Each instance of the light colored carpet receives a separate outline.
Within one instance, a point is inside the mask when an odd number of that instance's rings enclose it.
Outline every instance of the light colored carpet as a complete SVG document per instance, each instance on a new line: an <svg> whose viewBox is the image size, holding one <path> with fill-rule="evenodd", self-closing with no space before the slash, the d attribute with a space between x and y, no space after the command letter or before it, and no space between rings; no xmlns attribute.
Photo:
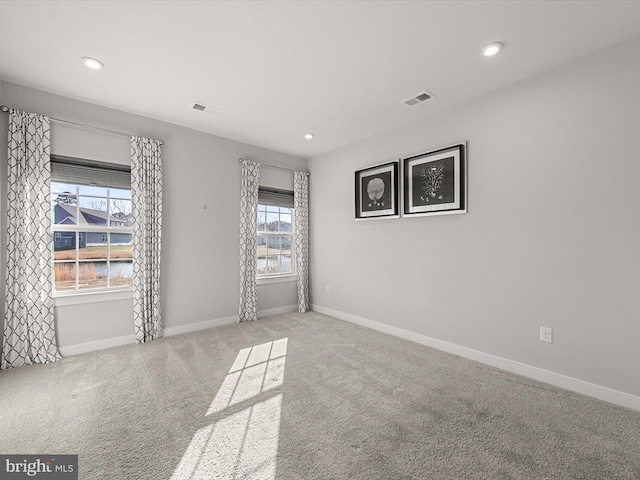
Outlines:
<svg viewBox="0 0 640 480"><path fill-rule="evenodd" d="M127 346L66 358L56 364L24 367L0 373L0 453L79 454L80 479L288 479L457 479L640 479L640 413L622 408L312 312L303 315L289 314L167 338L139 346Z"/></svg>

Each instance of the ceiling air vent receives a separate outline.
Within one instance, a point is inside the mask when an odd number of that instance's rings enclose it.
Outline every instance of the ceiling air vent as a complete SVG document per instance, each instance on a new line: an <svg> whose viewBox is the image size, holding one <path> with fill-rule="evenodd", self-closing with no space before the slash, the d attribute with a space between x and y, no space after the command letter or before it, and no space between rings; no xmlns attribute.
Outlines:
<svg viewBox="0 0 640 480"><path fill-rule="evenodd" d="M212 115L216 115L220 113L221 110L215 107L208 106L200 103L194 102L190 103L190 108L197 111L207 113Z"/></svg>
<svg viewBox="0 0 640 480"><path fill-rule="evenodd" d="M419 93L403 101L403 103L411 107L421 103L434 97L434 95L429 92L425 90L425 91Z"/></svg>

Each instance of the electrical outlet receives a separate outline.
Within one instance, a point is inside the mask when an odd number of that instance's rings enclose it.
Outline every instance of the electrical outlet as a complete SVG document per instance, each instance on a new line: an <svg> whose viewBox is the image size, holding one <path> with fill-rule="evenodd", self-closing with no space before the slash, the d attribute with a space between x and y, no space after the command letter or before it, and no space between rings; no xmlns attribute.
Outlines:
<svg viewBox="0 0 640 480"><path fill-rule="evenodd" d="M540 341L550 343L552 343L552 336L553 332L552 328L546 327L540 327Z"/></svg>
<svg viewBox="0 0 640 480"><path fill-rule="evenodd" d="M330 295L331 293L330 286L327 285L325 288L325 291L326 295Z"/></svg>

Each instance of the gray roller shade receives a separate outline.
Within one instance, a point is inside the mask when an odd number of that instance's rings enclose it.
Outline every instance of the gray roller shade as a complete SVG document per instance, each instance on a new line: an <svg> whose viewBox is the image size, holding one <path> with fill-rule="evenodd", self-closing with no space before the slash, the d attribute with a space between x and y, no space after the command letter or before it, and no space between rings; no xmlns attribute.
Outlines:
<svg viewBox="0 0 640 480"><path fill-rule="evenodd" d="M96 185L102 187L122 189L131 189L131 180L130 167L123 165L59 156L55 155L51 155L51 180L55 182L85 185Z"/></svg>
<svg viewBox="0 0 640 480"><path fill-rule="evenodd" d="M266 187L259 187L258 196L258 204L276 205L276 206L292 208L294 207L294 196L293 191L284 190Z"/></svg>

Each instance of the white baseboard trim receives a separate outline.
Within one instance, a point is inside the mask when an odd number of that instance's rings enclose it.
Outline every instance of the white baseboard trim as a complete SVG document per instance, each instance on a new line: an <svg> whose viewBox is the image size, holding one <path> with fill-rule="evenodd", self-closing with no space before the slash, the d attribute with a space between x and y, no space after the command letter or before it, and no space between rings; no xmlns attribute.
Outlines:
<svg viewBox="0 0 640 480"><path fill-rule="evenodd" d="M258 319L281 314L293 312L298 312L298 305L290 305L286 306L277 308L269 309L257 312Z"/></svg>
<svg viewBox="0 0 640 480"><path fill-rule="evenodd" d="M229 316L216 319L194 323L173 327L165 328L163 332L163 337L168 337L183 334L215 327L237 323L238 316Z"/></svg>
<svg viewBox="0 0 640 480"><path fill-rule="evenodd" d="M60 353L63 357L81 354L93 351L116 347L135 343L135 336L132 334L130 335L112 338L79 344L59 348Z"/></svg>
<svg viewBox="0 0 640 480"><path fill-rule="evenodd" d="M135 344L135 335L130 335L112 338L68 346L59 348L60 354L65 357L124 345ZM165 328L163 332L163 336L167 337L225 325L233 324L237 322L238 316L229 316L211 320L173 327ZM297 311L297 304L288 306L260 311L257 314L259 319L275 315Z"/></svg>
<svg viewBox="0 0 640 480"><path fill-rule="evenodd" d="M312 310L332 317L369 328L434 348L530 378L614 404L640 411L640 397L599 385L501 357L423 335L396 327L338 311L318 305L311 305Z"/></svg>

